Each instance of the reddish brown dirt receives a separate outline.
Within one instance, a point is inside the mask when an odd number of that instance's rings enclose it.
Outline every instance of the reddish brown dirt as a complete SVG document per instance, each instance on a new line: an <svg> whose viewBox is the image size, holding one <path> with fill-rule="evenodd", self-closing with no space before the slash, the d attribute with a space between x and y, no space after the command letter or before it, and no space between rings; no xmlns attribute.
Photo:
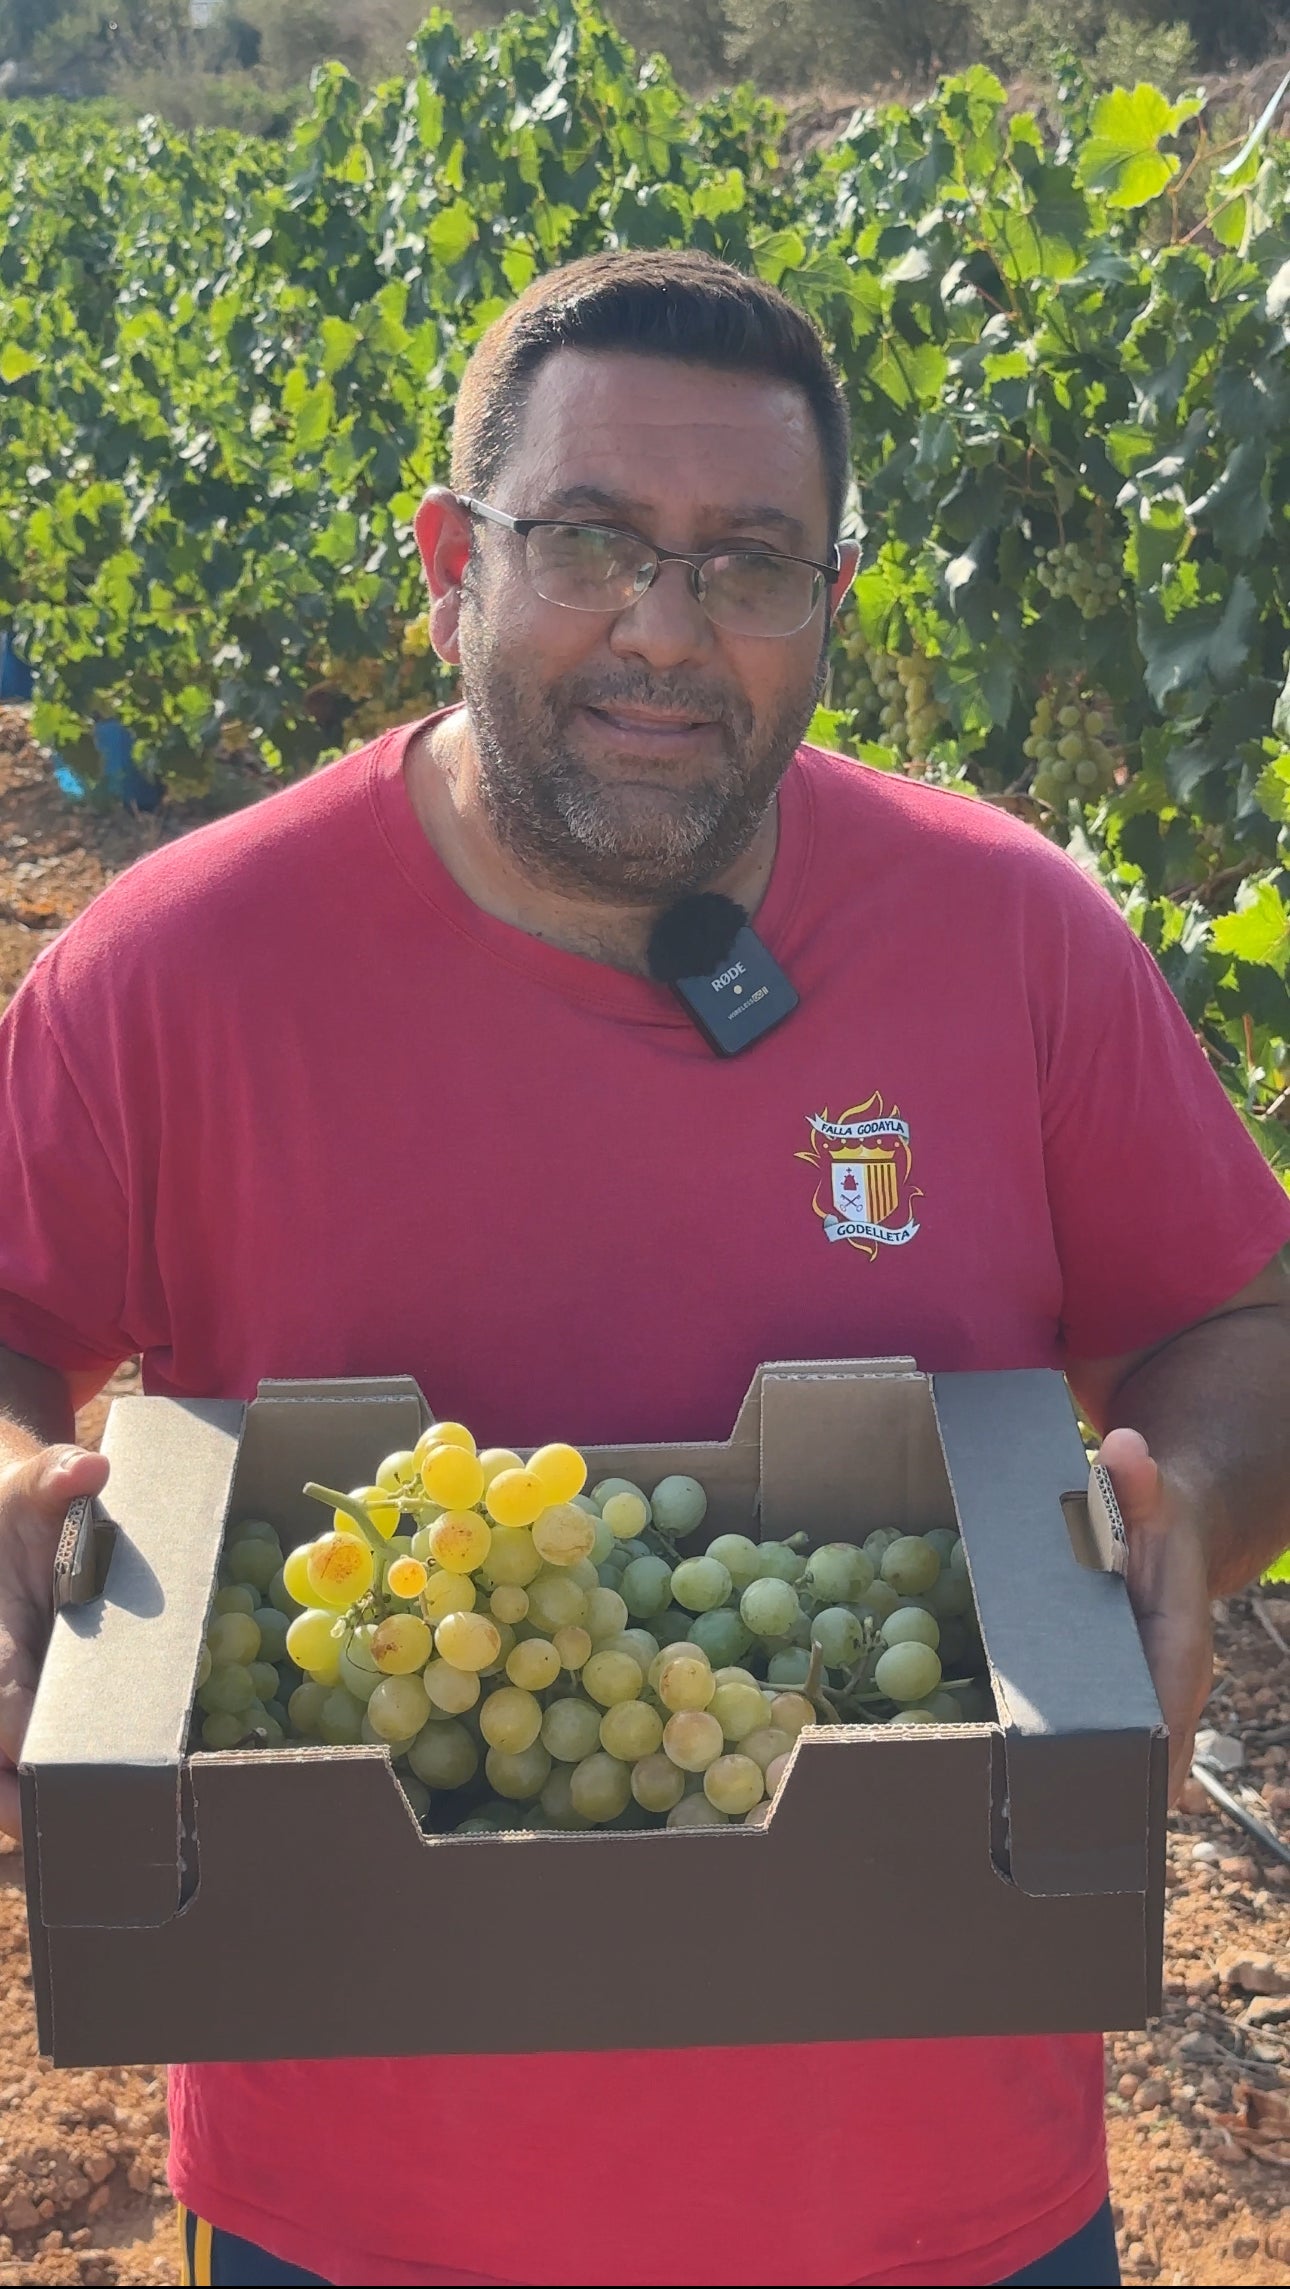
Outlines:
<svg viewBox="0 0 1290 2289"><path fill-rule="evenodd" d="M1281 1868L1202 1798L1170 1819L1165 2015L1148 2033L1107 2040L1107 2103L1114 2195L1127 2282L1290 2285L1290 1869ZM0 2289L9 2284L171 2283L178 2280L177 2240L164 2180L165 2123L162 2069L55 2072L36 2058L19 1855L0 1850ZM38 952L115 872L201 815L196 809L148 821L67 804L52 785L20 710L0 710L0 1007ZM1243 1739L1257 1809L1290 1837L1290 1660L1271 1642L1249 1598L1233 1600L1217 1617L1219 1662L1209 1722ZM1255 1999L1222 1975L1240 1959L1272 1959L1261 1983L1284 1991ZM1264 1608L1290 1642L1290 1592L1268 1593ZM107 1402L101 1399L81 1417L81 1436L97 1440Z"/></svg>

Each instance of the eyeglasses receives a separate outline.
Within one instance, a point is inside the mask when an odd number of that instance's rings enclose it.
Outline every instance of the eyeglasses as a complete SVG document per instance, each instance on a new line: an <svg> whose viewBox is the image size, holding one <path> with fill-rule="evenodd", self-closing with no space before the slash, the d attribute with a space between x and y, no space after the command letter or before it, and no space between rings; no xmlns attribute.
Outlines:
<svg viewBox="0 0 1290 2289"><path fill-rule="evenodd" d="M513 517L469 496L461 496L459 504L470 515L504 527L524 540L526 576L542 599L572 610L618 615L639 600L657 580L662 564L674 561L687 566L692 592L712 623L729 633L752 638L788 637L806 627L827 584L838 577L842 562L835 546L827 564L767 550L722 548L692 554L656 547L619 528L549 519Z"/></svg>

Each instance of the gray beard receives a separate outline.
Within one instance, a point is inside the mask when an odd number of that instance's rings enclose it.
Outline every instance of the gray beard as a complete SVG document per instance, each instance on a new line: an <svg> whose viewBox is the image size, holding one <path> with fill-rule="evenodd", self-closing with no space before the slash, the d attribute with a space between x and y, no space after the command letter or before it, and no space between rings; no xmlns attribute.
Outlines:
<svg viewBox="0 0 1290 2289"><path fill-rule="evenodd" d="M475 640L462 666L462 686L479 759L480 791L491 829L500 844L527 870L566 890L631 902L680 897L719 878L750 847L823 689L826 661L823 645L810 690L795 694L772 720L759 728L748 706L725 690L704 689L696 680L625 668L613 680L573 679L545 691L512 675L489 642ZM597 778L574 752L567 731L579 707L618 702L665 707L718 719L726 758L710 777L654 799Z"/></svg>

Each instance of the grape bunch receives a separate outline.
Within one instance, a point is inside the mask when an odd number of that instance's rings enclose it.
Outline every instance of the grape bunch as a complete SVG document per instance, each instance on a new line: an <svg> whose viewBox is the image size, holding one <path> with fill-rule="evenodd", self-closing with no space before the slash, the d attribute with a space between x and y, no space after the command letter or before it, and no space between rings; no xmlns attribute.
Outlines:
<svg viewBox="0 0 1290 2289"><path fill-rule="evenodd" d="M1031 790L1039 801L1062 810L1073 796L1086 805L1097 800L1112 789L1117 757L1104 735L1113 728L1104 703L1073 690L1067 694L1049 692L1040 696L1022 752L1036 764Z"/></svg>
<svg viewBox="0 0 1290 2289"><path fill-rule="evenodd" d="M1040 583L1055 599L1070 598L1085 620L1094 620L1114 608L1121 590L1120 575L1115 565L1081 542L1072 540L1047 550L1040 558L1036 573Z"/></svg>
<svg viewBox="0 0 1290 2289"><path fill-rule="evenodd" d="M628 1479L607 1478L585 1493L585 1459L570 1445L479 1452L464 1425L442 1422L379 1466L373 1483L346 1496L312 1484L306 1491L333 1509L331 1529L285 1554L272 1524L250 1519L231 1531L199 1666L200 1743L211 1750L305 1742L386 1745L417 1817L440 1829L694 1826L765 1820L801 1730L817 1723L951 1724L993 1714L962 1543L950 1528L918 1536L879 1528L860 1546L720 1534L698 1555L677 1550L704 1522L708 1498L693 1477L667 1476L649 1494Z"/></svg>
<svg viewBox="0 0 1290 2289"><path fill-rule="evenodd" d="M874 649L858 629L851 629L842 646L849 667L849 697L864 733L895 749L916 777L933 742L948 729L948 717L932 693L933 663L919 650L903 655Z"/></svg>

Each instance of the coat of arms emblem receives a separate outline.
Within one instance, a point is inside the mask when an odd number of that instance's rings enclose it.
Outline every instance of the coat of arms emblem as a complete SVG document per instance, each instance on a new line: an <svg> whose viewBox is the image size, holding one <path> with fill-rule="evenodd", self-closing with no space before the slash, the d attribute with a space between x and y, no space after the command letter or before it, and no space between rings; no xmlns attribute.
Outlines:
<svg viewBox="0 0 1290 2289"><path fill-rule="evenodd" d="M862 1104L850 1107L833 1119L826 1110L808 1118L811 1135L810 1148L795 1155L817 1168L818 1178L812 1203L829 1242L844 1241L874 1259L880 1246L906 1245L920 1230L911 1205L922 1193L910 1183L912 1160L909 1125L894 1106L886 1111L877 1093Z"/></svg>

